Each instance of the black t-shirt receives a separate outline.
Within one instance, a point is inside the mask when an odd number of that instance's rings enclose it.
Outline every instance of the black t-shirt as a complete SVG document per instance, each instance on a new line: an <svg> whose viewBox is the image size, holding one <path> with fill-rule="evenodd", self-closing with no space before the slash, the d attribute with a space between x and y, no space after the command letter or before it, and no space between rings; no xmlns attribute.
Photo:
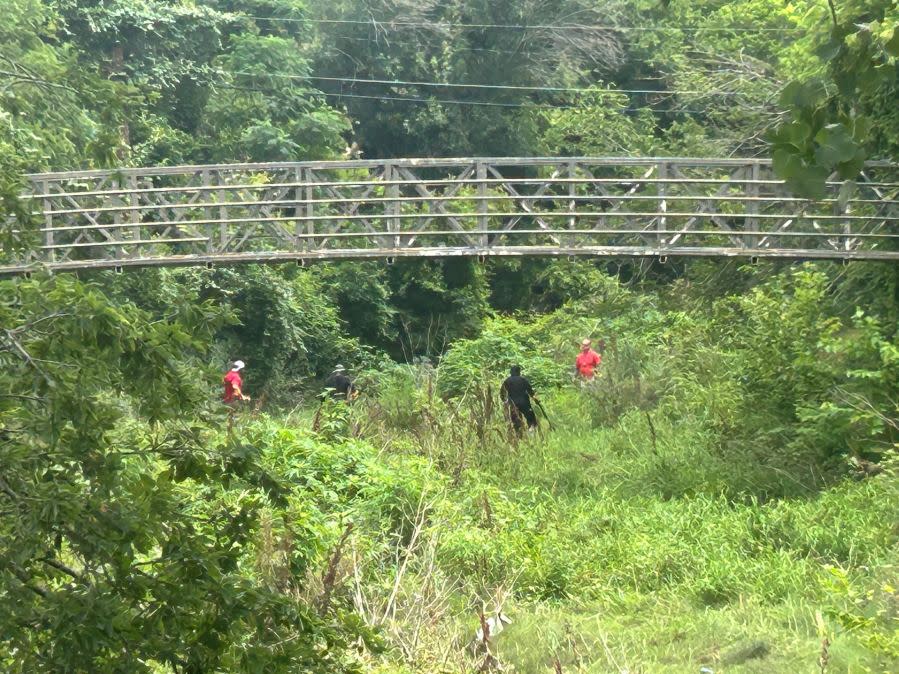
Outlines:
<svg viewBox="0 0 899 674"><path fill-rule="evenodd" d="M505 398L512 400L518 406L525 406L529 405L529 397L534 395L533 389L528 379L522 376L513 375L507 378L503 383L501 387L501 395Z"/></svg>
<svg viewBox="0 0 899 674"><path fill-rule="evenodd" d="M348 376L341 372L336 372L331 374L325 382L325 389L334 389L330 392L332 397L337 398L347 398L352 391L353 387L352 382Z"/></svg>

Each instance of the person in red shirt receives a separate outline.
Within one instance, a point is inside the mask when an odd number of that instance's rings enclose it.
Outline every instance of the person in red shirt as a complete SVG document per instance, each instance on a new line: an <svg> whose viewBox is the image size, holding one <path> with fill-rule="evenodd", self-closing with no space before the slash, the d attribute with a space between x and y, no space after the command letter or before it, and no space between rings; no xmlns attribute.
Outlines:
<svg viewBox="0 0 899 674"><path fill-rule="evenodd" d="M584 339L581 345L581 350L576 359L576 363L577 375L582 379L588 381L593 380L595 375L594 371L601 363L601 356L591 349L591 339Z"/></svg>
<svg viewBox="0 0 899 674"><path fill-rule="evenodd" d="M247 401L251 399L242 393L242 379L239 373L245 366L244 361L238 360L233 363L231 370L223 377L224 392L223 395L223 401L227 404L233 404L239 401Z"/></svg>

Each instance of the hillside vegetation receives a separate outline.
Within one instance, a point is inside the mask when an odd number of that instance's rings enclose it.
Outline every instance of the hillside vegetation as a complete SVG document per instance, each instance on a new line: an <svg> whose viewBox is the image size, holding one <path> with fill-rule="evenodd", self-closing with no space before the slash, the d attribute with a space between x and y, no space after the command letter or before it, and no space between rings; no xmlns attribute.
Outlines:
<svg viewBox="0 0 899 674"><path fill-rule="evenodd" d="M888 674L899 669L899 264L651 260L456 259L332 264L90 272L0 279L0 672L199 674L695 673ZM19 199L31 172L132 166L434 156L680 156L769 157L796 196L817 197L830 175L853 183L865 159L895 160L899 146L899 11L892 0L670 0L2 0L0 11L0 263L42 219ZM532 379L548 415L535 433L511 434L497 391L515 363ZM598 379L584 386L571 377L578 345L585 336L606 344ZM347 366L362 393L351 405L320 397L324 379L338 363ZM234 410L221 404L222 376L234 359L243 359L247 403ZM894 186L883 185L883 201L898 201Z"/></svg>
<svg viewBox="0 0 899 674"><path fill-rule="evenodd" d="M842 313L826 274L811 267L787 270L743 292L700 303L682 283L654 292L631 291L587 264L576 264L560 277L577 278L580 292L562 307L537 317L489 318L477 338L453 343L438 365L381 363L358 374L363 394L354 405L301 397L292 412L239 411L232 421L213 399L216 375L200 366L214 330L234 330L219 310L186 297L161 322L132 304L105 299L96 286L64 279L6 283L4 363L9 373L2 397L5 527L3 611L5 668L17 671L325 671L571 671L891 671L899 660L896 626L897 494L896 461L899 345L883 324L860 309ZM495 390L511 362L519 362L533 378L553 424L519 440L509 434ZM576 387L567 376L577 335L604 335L609 347L596 385ZM512 621L485 646L474 639L480 620L500 610Z"/></svg>

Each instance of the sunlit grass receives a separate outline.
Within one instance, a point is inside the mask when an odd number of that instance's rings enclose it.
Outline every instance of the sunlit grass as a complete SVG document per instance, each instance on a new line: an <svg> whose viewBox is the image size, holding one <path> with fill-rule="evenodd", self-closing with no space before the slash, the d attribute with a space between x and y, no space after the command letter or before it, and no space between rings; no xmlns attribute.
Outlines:
<svg viewBox="0 0 899 674"><path fill-rule="evenodd" d="M324 507L357 522L355 584L369 606L388 606L394 613L372 622L388 634L390 669L381 658L372 658L372 671L411 672L475 671L481 660L467 647L479 624L478 611L502 609L514 621L492 644L498 662L519 672L642 672L821 672L819 661L825 651L827 672L893 672L899 665L896 586L899 489L893 468L873 479L836 481L828 485L754 456L751 447L727 446L699 420L688 418L676 423L661 413L626 412L615 424L596 427L583 412L584 394L565 390L545 400L556 429L510 444L498 428L481 441L452 429L406 431L370 423L371 409L351 412L343 430L368 436L351 442L311 440L306 430L296 475L316 474L330 496L353 484ZM290 426L308 428L308 413L291 417ZM421 603L431 606L425 629ZM414 406L405 406L403 414L415 416Z"/></svg>

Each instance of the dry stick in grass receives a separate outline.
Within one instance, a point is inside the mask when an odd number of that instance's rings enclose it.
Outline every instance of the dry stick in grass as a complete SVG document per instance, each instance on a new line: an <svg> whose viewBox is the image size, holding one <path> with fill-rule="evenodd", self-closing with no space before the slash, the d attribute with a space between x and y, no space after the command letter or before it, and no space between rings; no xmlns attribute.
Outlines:
<svg viewBox="0 0 899 674"><path fill-rule="evenodd" d="M653 449L653 454L658 454L657 447L657 437L651 415L649 411L644 412L647 422L650 433Z"/></svg>
<svg viewBox="0 0 899 674"><path fill-rule="evenodd" d="M457 464L452 471L452 486L455 488L461 484L466 461L466 456L464 450L460 453L460 458Z"/></svg>
<svg viewBox="0 0 899 674"><path fill-rule="evenodd" d="M312 427L312 432L318 432L320 427L321 415L324 402L323 398L319 405L313 418Z"/></svg>
<svg viewBox="0 0 899 674"><path fill-rule="evenodd" d="M409 543L406 547L405 555L403 561L398 570L395 579L393 588L382 617L379 623L385 622L388 616L395 617L396 601L402 580L405 575L409 562L418 546L419 541L427 514L434 504L424 504L424 494L422 494L416 510L415 521L413 531ZM399 558L400 552L398 547L397 552L397 560L399 563Z"/></svg>
<svg viewBox="0 0 899 674"><path fill-rule="evenodd" d="M482 605L482 609L478 613L481 626L481 631L482 637L481 644L485 649L489 648L490 628L487 622L486 618L485 613Z"/></svg>
<svg viewBox="0 0 899 674"><path fill-rule="evenodd" d="M478 645L483 651L485 655L483 660L478 671L485 672L500 669L500 662L490 651L489 645L490 635L490 627L483 610L483 606L479 612L479 616L481 627L482 640Z"/></svg>
<svg viewBox="0 0 899 674"><path fill-rule="evenodd" d="M482 495L484 509L486 521L488 528L493 528L493 521L492 510L487 493L484 491Z"/></svg>
<svg viewBox="0 0 899 674"><path fill-rule="evenodd" d="M617 660L614 656L609 647L604 633L600 628L599 634L607 659L613 666L616 670L621 671L623 668L619 664ZM599 621L599 616L597 616L597 625L601 627Z"/></svg>
<svg viewBox="0 0 899 674"><path fill-rule="evenodd" d="M819 667L821 674L825 674L829 659L829 653L830 641L826 635L822 640L821 645L821 651L818 662Z"/></svg>
<svg viewBox="0 0 899 674"><path fill-rule="evenodd" d="M559 658L556 656L553 661L554 669L555 674L562 674L563 672L561 663Z"/></svg>
<svg viewBox="0 0 899 674"><path fill-rule="evenodd" d="M359 561L355 544L352 549L354 590L354 605L358 614L360 615L365 623L370 623L369 615L371 612L368 607L362 588L361 575L359 567Z"/></svg>
<svg viewBox="0 0 899 674"><path fill-rule="evenodd" d="M343 533L333 551L327 568L322 580L322 593L316 603L320 615L324 615L329 608L331 595L335 584L337 567L342 557L343 547L354 527L353 523L349 523Z"/></svg>
<svg viewBox="0 0 899 674"><path fill-rule="evenodd" d="M479 649L486 655L484 660L479 668L479 671L487 671L492 667L491 654L489 649L490 627L487 621L485 613L482 606L478 613L481 627L480 631L481 635L481 641L474 646Z"/></svg>
<svg viewBox="0 0 899 674"><path fill-rule="evenodd" d="M571 623L566 621L564 625L565 629L565 636L568 648L569 648L574 658L574 663L576 667L580 667L582 658L578 648L577 640L577 636L573 631Z"/></svg>

